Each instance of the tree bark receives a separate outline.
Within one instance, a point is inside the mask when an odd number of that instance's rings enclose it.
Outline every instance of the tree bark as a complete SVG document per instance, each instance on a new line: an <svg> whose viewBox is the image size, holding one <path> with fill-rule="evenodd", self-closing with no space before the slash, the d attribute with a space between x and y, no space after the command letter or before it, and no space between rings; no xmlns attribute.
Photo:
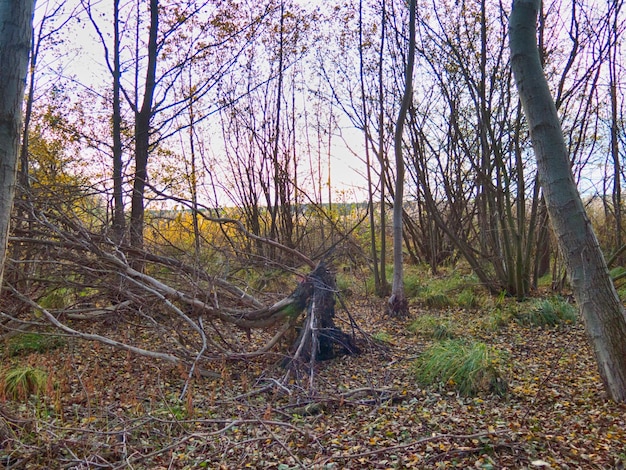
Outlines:
<svg viewBox="0 0 626 470"><path fill-rule="evenodd" d="M510 44L512 68L522 104L529 125L531 139L537 162L539 179L544 193L551 222L557 235L560 249L563 255L574 294L583 317L588 337L593 348L601 377L608 395L616 402L626 402L626 313L612 282L602 253L574 181L557 110L542 69L537 41L536 21L540 7L540 0L514 0L510 20Z"/></svg>
<svg viewBox="0 0 626 470"><path fill-rule="evenodd" d="M616 0L612 0L610 7L611 14L606 17L609 23L608 56L610 98L611 109L610 152L613 165L613 189L612 193L614 216L615 244L612 251L617 251L623 245L622 234L622 199L621 192L622 188L621 179L622 170L620 150L620 121L621 117L618 112L618 106L619 106L617 94L619 83L618 68L622 67L618 59L621 31L621 26L619 23L619 15L621 7L621 3Z"/></svg>
<svg viewBox="0 0 626 470"><path fill-rule="evenodd" d="M136 111L135 120L135 171L131 204L130 237L131 247L139 249L143 248L144 213L145 212L144 199L147 174L147 166L150 147L150 130L151 120L154 114L153 108L153 99L156 86L156 67L158 50L157 41L159 23L158 0L150 0L150 25L148 47L148 60L142 105L140 109Z"/></svg>
<svg viewBox="0 0 626 470"><path fill-rule="evenodd" d="M10 218L15 190L20 133L25 84L32 31L32 22L34 6L34 0L0 0L0 163L0 286L2 282L8 239Z"/></svg>
<svg viewBox="0 0 626 470"><path fill-rule="evenodd" d="M393 258L394 268L392 292L388 302L388 311L391 316L398 317L404 317L408 315L408 303L405 295L403 281L403 254L402 249L403 243L402 230L404 182L405 169L402 150L404 125L412 99L412 79L414 64L416 41L415 37L416 21L416 0L410 0L409 41L405 74L405 88L398 117L394 139L394 144L396 167L396 182L394 195L393 218Z"/></svg>
<svg viewBox="0 0 626 470"><path fill-rule="evenodd" d="M113 116L112 125L113 147L113 218L112 225L114 238L117 243L121 242L124 236L125 228L125 221L123 195L123 181L122 170L123 166L121 105L120 94L121 87L120 48L120 37L119 0L114 0L113 4L114 8L114 16L113 23L114 31L113 62Z"/></svg>

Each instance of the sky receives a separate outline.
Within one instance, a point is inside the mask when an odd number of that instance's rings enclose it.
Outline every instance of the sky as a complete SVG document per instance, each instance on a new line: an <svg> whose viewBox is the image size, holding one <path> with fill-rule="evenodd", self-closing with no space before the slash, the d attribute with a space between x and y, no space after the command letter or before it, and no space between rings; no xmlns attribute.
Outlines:
<svg viewBox="0 0 626 470"><path fill-rule="evenodd" d="M68 22L56 39L64 42L58 47L43 50L38 70L38 86L40 95L47 95L50 88L61 82L66 83L65 91L68 97L82 93L87 89L96 90L101 93L106 93L110 90L112 79L103 59L103 47L91 23L81 9L80 0L65 0L61 14L46 23L47 28L57 27L63 18L77 12L77 18ZM332 197L360 201L367 197L364 180L365 170L363 160L363 135L342 114L336 113L335 118L340 128L333 137L330 149L330 165L326 161L322 166L325 172L330 166L331 171L330 179L333 190ZM111 1L95 0L92 3L94 14L101 26L103 35L110 37L111 31L106 29L111 19ZM211 134L205 139L210 147L209 151L218 161L224 150L220 133L213 124ZM43 18L55 10L61 0L40 0L37 5L34 24L40 24ZM85 102L80 104L87 115L92 115L103 121L110 119L108 111L91 102ZM175 140L171 139L167 144L173 151L182 155L186 152L182 149L177 151ZM219 204L229 205L228 197L218 191ZM151 172L157 172L159 167L158 162L152 162ZM102 172L102 165L94 167L94 176ZM325 188L322 192L326 200L328 192ZM59 82L59 74L65 78ZM321 179L328 181L327 174Z"/></svg>

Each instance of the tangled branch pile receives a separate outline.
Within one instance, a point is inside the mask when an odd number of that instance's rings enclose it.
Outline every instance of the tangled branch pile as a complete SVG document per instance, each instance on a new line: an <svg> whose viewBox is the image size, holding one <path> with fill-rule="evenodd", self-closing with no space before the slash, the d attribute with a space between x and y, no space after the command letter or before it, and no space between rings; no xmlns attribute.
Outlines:
<svg viewBox="0 0 626 470"><path fill-rule="evenodd" d="M67 334L100 342L150 357L186 366L191 374L212 375L210 362L254 357L272 351L290 331L294 331L306 311L298 337L289 350L294 355L287 363L300 365L334 357L338 353L355 353L354 328L349 336L334 325L336 288L334 276L323 261L312 272L304 277L291 294L281 299L260 299L248 293L249 289L172 257L159 255L113 243L106 235L90 231L80 222L56 211L46 213L30 211L28 230L16 230L11 241L13 255L7 271L7 287L3 295L2 327L7 332L26 329L45 329L51 326ZM136 338L122 340L101 334L95 325L101 322L124 322L136 325L149 340L142 345L136 344Z"/></svg>

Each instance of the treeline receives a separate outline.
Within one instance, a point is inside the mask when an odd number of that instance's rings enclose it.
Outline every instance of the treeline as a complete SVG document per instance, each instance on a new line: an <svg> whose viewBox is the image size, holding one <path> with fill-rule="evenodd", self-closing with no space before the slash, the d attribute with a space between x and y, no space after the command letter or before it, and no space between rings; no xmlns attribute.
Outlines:
<svg viewBox="0 0 626 470"><path fill-rule="evenodd" d="M197 258L211 248L223 253L227 247L241 259L290 265L291 254L267 244L268 240L316 259L345 241L363 251L363 259L373 270L378 294L388 293L385 265L389 264L391 211L395 188L394 132L407 62L408 9L403 1L380 0L339 3L330 7L307 7L296 1L268 0L243 7L237 2L204 0L96 3L49 0L38 4L31 51L19 176L21 205L14 211L16 234L30 225L24 204L46 204L58 197L56 209L70 211L118 244L140 249L179 245L184 254ZM429 265L434 273L443 264L463 259L491 291L524 297L551 268L556 280L561 274L523 115L512 80L508 47L508 6L482 2L447 2L417 6L413 95L405 123L401 148L406 170L403 235L406 260ZM621 57L622 11L617 2L563 4L545 3L539 34L543 65L560 114L574 174L585 194L602 204L594 208L606 254L616 253L622 244L623 102ZM189 239L155 219L156 210L176 205L189 211ZM245 231L219 229L224 242L208 244L208 220L226 216L214 207L237 207L225 217L238 219ZM80 52L75 34L79 31L93 43L92 53ZM359 187L345 186L345 179L356 180L349 167L361 176ZM349 206L354 200L367 201L366 205Z"/></svg>

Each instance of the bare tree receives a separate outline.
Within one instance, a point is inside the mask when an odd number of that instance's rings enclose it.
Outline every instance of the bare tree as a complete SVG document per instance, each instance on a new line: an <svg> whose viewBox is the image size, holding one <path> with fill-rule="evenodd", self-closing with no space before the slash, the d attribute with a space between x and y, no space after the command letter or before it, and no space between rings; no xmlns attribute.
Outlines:
<svg viewBox="0 0 626 470"><path fill-rule="evenodd" d="M15 191L23 100L31 39L34 1L28 0L21 1L4 0L0 2L0 189L0 286L2 283L7 246L11 212Z"/></svg>
<svg viewBox="0 0 626 470"><path fill-rule="evenodd" d="M111 72L113 77L112 126L112 132L113 144L112 148L113 168L113 222L112 220L114 238L117 242L121 242L124 237L126 224L125 217L123 193L123 158L122 135L121 92L120 38L120 7L119 0L113 0L113 66Z"/></svg>
<svg viewBox="0 0 626 470"><path fill-rule="evenodd" d="M512 67L520 97L529 126L538 169L539 178L546 200L551 222L558 236L560 250L564 257L575 297L581 311L590 342L593 348L605 388L610 397L619 403L626 400L626 312L613 285L600 247L585 211L572 174L569 157L556 107L544 74L537 45L537 32L536 23L541 1L537 0L514 0L510 19L510 43Z"/></svg>
<svg viewBox="0 0 626 470"><path fill-rule="evenodd" d="M613 251L619 250L623 244L622 183L622 159L620 153L620 127L622 127L618 98L620 74L619 65L619 47L623 26L620 21L620 14L623 4L614 0L609 2L609 9L607 13L608 31L608 44L607 48L608 56L610 109L610 158L612 162L613 174L612 201L614 217L615 244Z"/></svg>
<svg viewBox="0 0 626 470"><path fill-rule="evenodd" d="M416 0L411 0L409 6L409 33L407 59L405 71L405 80L404 91L395 131L394 142L396 173L393 213L393 257L394 271L391 295L388 302L388 313L395 317L403 317L408 315L408 303L404 291L403 264L403 244L404 186L405 168L403 146L403 134L405 123L413 97L413 77L416 43Z"/></svg>
<svg viewBox="0 0 626 470"><path fill-rule="evenodd" d="M143 96L140 106L135 108L135 172L133 180L133 190L131 200L130 233L130 244L135 248L143 248L143 239L145 204L144 197L147 178L147 167L150 150L151 121L154 113L153 101L156 85L156 70L158 50L157 39L159 32L159 7L158 0L149 0L150 10L149 36L147 48L147 64L145 72L145 78Z"/></svg>

